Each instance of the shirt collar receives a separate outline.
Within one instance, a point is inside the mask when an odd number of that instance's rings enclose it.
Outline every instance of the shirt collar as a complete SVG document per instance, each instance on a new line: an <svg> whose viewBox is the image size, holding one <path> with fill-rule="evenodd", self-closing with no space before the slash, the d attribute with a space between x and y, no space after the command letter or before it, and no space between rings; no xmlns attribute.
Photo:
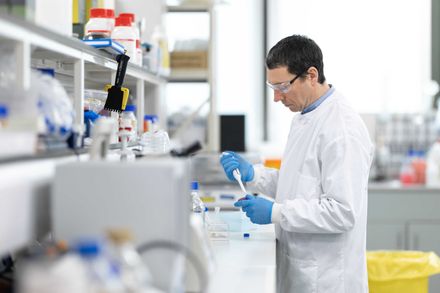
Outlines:
<svg viewBox="0 0 440 293"><path fill-rule="evenodd" d="M318 99L314 102L306 107L301 113L301 115L303 115L312 111L315 109L331 95L332 95L335 90L333 86L330 83L330 88Z"/></svg>

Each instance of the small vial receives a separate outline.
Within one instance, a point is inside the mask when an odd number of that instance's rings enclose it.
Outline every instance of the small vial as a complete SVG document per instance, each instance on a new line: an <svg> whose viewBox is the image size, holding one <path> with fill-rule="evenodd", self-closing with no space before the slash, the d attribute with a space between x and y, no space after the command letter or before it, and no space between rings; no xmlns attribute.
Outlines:
<svg viewBox="0 0 440 293"><path fill-rule="evenodd" d="M9 114L9 110L7 106L2 104L0 104L0 129L4 128L6 127L7 121Z"/></svg>

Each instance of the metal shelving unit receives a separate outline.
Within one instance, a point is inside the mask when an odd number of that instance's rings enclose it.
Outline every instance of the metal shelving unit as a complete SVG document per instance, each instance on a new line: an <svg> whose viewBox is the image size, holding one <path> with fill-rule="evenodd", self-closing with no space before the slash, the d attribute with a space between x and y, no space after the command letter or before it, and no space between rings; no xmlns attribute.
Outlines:
<svg viewBox="0 0 440 293"><path fill-rule="evenodd" d="M195 12L200 13L207 13L209 16L209 37L208 60L208 68L206 71L202 70L193 70L185 72L175 72L171 71L171 75L168 80L171 82L187 83L201 82L205 82L209 84L209 106L207 140L207 151L219 151L219 126L216 93L215 70L216 66L214 45L216 34L215 24L216 22L216 5L218 1L211 0L206 4L188 4L177 6L167 6L167 13L191 13Z"/></svg>

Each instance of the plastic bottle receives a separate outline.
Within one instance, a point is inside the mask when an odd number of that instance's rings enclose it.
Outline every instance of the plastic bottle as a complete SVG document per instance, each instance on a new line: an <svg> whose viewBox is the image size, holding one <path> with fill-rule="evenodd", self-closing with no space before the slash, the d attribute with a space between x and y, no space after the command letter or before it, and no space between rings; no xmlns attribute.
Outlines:
<svg viewBox="0 0 440 293"><path fill-rule="evenodd" d="M132 28L131 19L127 17L118 16L115 21L115 27L111 35L112 39L124 46L126 53L130 58L130 63L136 63L136 38L137 38L135 30Z"/></svg>
<svg viewBox="0 0 440 293"><path fill-rule="evenodd" d="M123 129L131 132L130 138L129 136L129 141L136 141L137 139L137 120L135 114L136 110L136 106L134 105L126 105L126 107L124 111L120 114L120 118L119 124L120 122L119 128L120 132L122 129L120 128L125 128ZM131 128L129 129L126 128Z"/></svg>
<svg viewBox="0 0 440 293"><path fill-rule="evenodd" d="M5 128L7 124L7 120L9 115L9 110L7 106L3 104L0 104L0 129Z"/></svg>
<svg viewBox="0 0 440 293"><path fill-rule="evenodd" d="M158 73L167 76L170 74L170 56L168 47L168 43L167 39L160 26L156 26L153 32L152 36L153 50L156 50L157 52L155 56L158 61Z"/></svg>
<svg viewBox="0 0 440 293"><path fill-rule="evenodd" d="M43 121L42 129L39 130L42 135L61 141L65 141L71 133L73 122L74 112L72 103L67 94L64 88L58 80L54 78L55 73L53 69L48 68L46 69L38 69L43 74L32 74L38 94L38 104L39 112Z"/></svg>
<svg viewBox="0 0 440 293"><path fill-rule="evenodd" d="M120 273L123 285L124 285L126 292L134 292L139 293L144 292L151 287L152 278L150 272L144 263L140 255L137 251L133 244L133 235L127 229L113 229L108 232L108 236L112 243L114 248L113 252L116 262L120 268Z"/></svg>
<svg viewBox="0 0 440 293"><path fill-rule="evenodd" d="M197 181L193 181L191 184L191 190L192 208L193 212L198 213L204 213L205 209L205 206L199 195L199 186Z"/></svg>
<svg viewBox="0 0 440 293"><path fill-rule="evenodd" d="M169 152L170 144L169 137L167 132L161 129L157 129L157 115L147 115L143 118L147 120L148 131L143 134L141 138L141 143L143 146L143 152L147 154L164 154Z"/></svg>
<svg viewBox="0 0 440 293"><path fill-rule="evenodd" d="M431 147L429 151L428 152L426 162L426 185L429 187L435 187L440 188L440 139L438 139Z"/></svg>
<svg viewBox="0 0 440 293"><path fill-rule="evenodd" d="M107 14L108 25L110 32L112 32L115 26L115 14L114 9L105 9ZM110 34L111 36L111 33Z"/></svg>
<svg viewBox="0 0 440 293"><path fill-rule="evenodd" d="M142 60L143 62L142 54L140 36L140 31L137 25L136 24L135 14L133 13L120 13L119 16L122 17L127 17L131 19L132 27L134 30L136 34L136 55L135 59L136 59L134 63L135 63L140 66L142 66Z"/></svg>
<svg viewBox="0 0 440 293"><path fill-rule="evenodd" d="M152 128L154 127L156 120L157 122L157 116L155 115L144 115L144 121L143 125L144 129L144 132L148 132L149 131L153 132L155 129Z"/></svg>
<svg viewBox="0 0 440 293"><path fill-rule="evenodd" d="M415 177L415 179L414 183L419 184L425 184L426 180L426 167L425 152L423 151L416 151L415 154L411 163L411 165L414 171Z"/></svg>
<svg viewBox="0 0 440 293"><path fill-rule="evenodd" d="M402 164L400 172L400 183L403 185L409 185L414 184L416 180L416 176L412 165L412 161L414 156L414 152L413 150L409 150L407 154L402 163Z"/></svg>
<svg viewBox="0 0 440 293"><path fill-rule="evenodd" d="M101 8L90 8L90 18L85 27L85 35L84 39L90 40L104 38L110 38L111 34L111 30L110 23L108 15L109 15L107 9Z"/></svg>
<svg viewBox="0 0 440 293"><path fill-rule="evenodd" d="M77 252L81 257L87 269L91 285L91 292L108 293L120 293L125 292L120 276L120 272L119 267L111 263L109 258L104 255L102 245L99 241L91 239L93 240L83 240L78 243L76 247Z"/></svg>

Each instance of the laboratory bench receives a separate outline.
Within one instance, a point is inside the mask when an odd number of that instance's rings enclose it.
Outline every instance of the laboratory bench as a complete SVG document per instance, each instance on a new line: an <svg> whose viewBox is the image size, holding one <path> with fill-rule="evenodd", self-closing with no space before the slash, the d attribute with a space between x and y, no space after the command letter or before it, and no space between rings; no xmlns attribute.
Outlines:
<svg viewBox="0 0 440 293"><path fill-rule="evenodd" d="M209 285L208 293L222 293L227 292L232 293L237 292L270 293L275 291L276 255L275 256L276 249L274 225L252 225L247 229L245 228L241 231L233 231L229 233L229 240L225 241L211 241L215 262L215 270L211 277ZM245 238L243 233L249 233L249 237ZM226 213L243 213L241 212L223 212Z"/></svg>

